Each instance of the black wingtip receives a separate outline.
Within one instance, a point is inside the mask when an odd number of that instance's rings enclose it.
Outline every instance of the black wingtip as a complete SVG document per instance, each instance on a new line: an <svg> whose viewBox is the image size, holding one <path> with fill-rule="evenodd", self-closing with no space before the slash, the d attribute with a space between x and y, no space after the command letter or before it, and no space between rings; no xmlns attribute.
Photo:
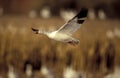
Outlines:
<svg viewBox="0 0 120 78"><path fill-rule="evenodd" d="M88 11L88 9L86 8L82 8L78 14L70 20L67 22L69 22L74 19L77 18L78 19L87 17ZM78 21L79 24L80 22L80 24L84 22L84 20L82 21Z"/></svg>
<svg viewBox="0 0 120 78"><path fill-rule="evenodd" d="M78 14L77 13L76 17L81 18L87 17L88 11L88 9L86 8L82 8Z"/></svg>

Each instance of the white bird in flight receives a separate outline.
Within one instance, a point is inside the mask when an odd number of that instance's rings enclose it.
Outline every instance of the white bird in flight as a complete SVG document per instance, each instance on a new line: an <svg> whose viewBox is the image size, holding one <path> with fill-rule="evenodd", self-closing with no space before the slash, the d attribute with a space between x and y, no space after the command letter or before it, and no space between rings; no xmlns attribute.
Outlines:
<svg viewBox="0 0 120 78"><path fill-rule="evenodd" d="M33 31L37 34L43 34L48 36L48 38L53 39L57 41L59 41L69 43L73 45L80 43L79 42L79 40L72 37L71 37L73 33L79 29L85 20L85 19L87 16L88 10L86 8L82 8L80 12L70 20L57 30L55 31L50 32L44 31L40 31L42 30L32 28Z"/></svg>

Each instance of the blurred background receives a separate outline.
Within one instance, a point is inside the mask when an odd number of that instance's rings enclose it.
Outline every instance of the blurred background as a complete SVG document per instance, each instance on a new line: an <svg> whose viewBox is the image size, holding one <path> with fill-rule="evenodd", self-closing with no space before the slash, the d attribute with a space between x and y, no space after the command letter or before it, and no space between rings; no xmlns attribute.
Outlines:
<svg viewBox="0 0 120 78"><path fill-rule="evenodd" d="M120 0L0 0L0 78L119 78L120 74L120 18ZM48 39L46 36L37 35L32 32L31 27L38 28L42 30L51 31L57 30L60 27L67 21L77 14L83 7L88 8L88 15L86 20L82 26L73 36L81 41L78 45L74 46L67 44Z"/></svg>

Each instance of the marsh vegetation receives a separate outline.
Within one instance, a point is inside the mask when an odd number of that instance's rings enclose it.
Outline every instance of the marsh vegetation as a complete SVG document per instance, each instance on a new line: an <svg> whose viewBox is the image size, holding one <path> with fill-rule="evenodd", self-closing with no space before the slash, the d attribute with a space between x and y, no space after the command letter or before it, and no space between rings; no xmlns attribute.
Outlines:
<svg viewBox="0 0 120 78"><path fill-rule="evenodd" d="M0 18L0 75L6 78L6 74L9 69L9 66L12 65L17 72L21 72L22 76L26 78L25 72L27 64L31 64L33 69L31 70L38 72L42 67L43 66L47 66L47 67L52 69L55 73L57 78L61 78L64 68L69 67L77 71L82 71L87 73L87 78L90 78L93 74L95 78L101 78L105 75L107 75L114 72L114 70L116 66L120 66L120 47L119 49L120 43L120 22L117 20L97 20L99 19L93 20L86 20L82 27L73 35L74 37L79 39L80 43L79 44L75 46L64 43L63 43L48 39L46 36L34 34L31 30L31 27L38 28L44 30L48 30L52 31L57 29L66 22L61 19L61 18L56 17L48 19L44 19L36 18L32 19L25 17L11 17L5 16ZM115 34L116 30L117 28L117 35ZM40 73L38 76L42 77Z"/></svg>

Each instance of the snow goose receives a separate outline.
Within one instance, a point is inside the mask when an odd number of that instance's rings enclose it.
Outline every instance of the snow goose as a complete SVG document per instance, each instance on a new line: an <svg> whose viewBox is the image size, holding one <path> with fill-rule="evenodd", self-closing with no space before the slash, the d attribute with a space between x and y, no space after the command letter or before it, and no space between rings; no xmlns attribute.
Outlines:
<svg viewBox="0 0 120 78"><path fill-rule="evenodd" d="M71 36L73 33L79 29L85 20L85 19L87 16L88 10L86 8L82 8L80 12L70 20L57 30L52 32L48 32L33 28L31 29L37 34L43 34L48 36L48 38L53 39L57 41L59 41L69 43L73 45L80 43L79 42L79 40L72 37Z"/></svg>

